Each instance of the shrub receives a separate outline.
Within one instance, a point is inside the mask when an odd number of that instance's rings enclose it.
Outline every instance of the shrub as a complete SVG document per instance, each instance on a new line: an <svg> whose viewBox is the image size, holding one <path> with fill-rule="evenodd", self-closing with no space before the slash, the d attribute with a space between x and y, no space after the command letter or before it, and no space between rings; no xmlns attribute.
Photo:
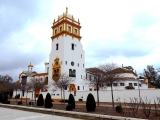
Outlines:
<svg viewBox="0 0 160 120"><path fill-rule="evenodd" d="M18 101L18 103L16 104L21 105L22 103L22 101Z"/></svg>
<svg viewBox="0 0 160 120"><path fill-rule="evenodd" d="M29 105L34 105L34 102L29 102Z"/></svg>
<svg viewBox="0 0 160 120"><path fill-rule="evenodd" d="M87 97L86 103L86 107L87 111L95 111L96 105L96 103L94 97L90 92Z"/></svg>
<svg viewBox="0 0 160 120"><path fill-rule="evenodd" d="M2 103L6 103L8 100L8 96L9 95L5 94L3 95L2 96Z"/></svg>
<svg viewBox="0 0 160 120"><path fill-rule="evenodd" d="M2 94L0 94L0 102L2 102Z"/></svg>
<svg viewBox="0 0 160 120"><path fill-rule="evenodd" d="M70 104L69 103L66 107L66 110L69 111L73 110L73 106Z"/></svg>
<svg viewBox="0 0 160 120"><path fill-rule="evenodd" d="M135 89L135 87L131 86L126 86L125 89Z"/></svg>
<svg viewBox="0 0 160 120"><path fill-rule="evenodd" d="M68 104L72 105L73 109L75 108L75 100L72 94L69 95Z"/></svg>
<svg viewBox="0 0 160 120"><path fill-rule="evenodd" d="M45 108L51 108L53 106L51 96L49 93L47 93L45 101Z"/></svg>
<svg viewBox="0 0 160 120"><path fill-rule="evenodd" d="M122 108L121 105L117 105L119 106L115 106L117 107L115 108L117 112L120 112L118 113L122 112Z"/></svg>
<svg viewBox="0 0 160 120"><path fill-rule="evenodd" d="M68 104L68 100L66 98L65 100L63 99L58 102L67 102Z"/></svg>
<svg viewBox="0 0 160 120"><path fill-rule="evenodd" d="M15 95L15 99L19 99L20 98L20 94L16 94L18 95Z"/></svg>
<svg viewBox="0 0 160 120"><path fill-rule="evenodd" d="M6 104L10 104L10 101L6 101L5 105Z"/></svg>
<svg viewBox="0 0 160 120"><path fill-rule="evenodd" d="M44 105L44 101L43 96L44 95L40 94L37 101L37 106L43 106Z"/></svg>

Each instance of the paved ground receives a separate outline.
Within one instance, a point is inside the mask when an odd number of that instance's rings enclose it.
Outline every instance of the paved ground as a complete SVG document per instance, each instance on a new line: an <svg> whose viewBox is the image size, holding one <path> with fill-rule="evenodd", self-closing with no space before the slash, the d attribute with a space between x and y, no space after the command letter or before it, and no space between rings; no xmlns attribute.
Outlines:
<svg viewBox="0 0 160 120"><path fill-rule="evenodd" d="M43 119L48 120L54 120L52 119L61 120L76 120L74 119L76 118L71 118L67 117L59 116L44 114L40 113L30 112L20 110L5 108L0 107L0 120L45 120ZM83 119L75 119L77 120L81 120Z"/></svg>

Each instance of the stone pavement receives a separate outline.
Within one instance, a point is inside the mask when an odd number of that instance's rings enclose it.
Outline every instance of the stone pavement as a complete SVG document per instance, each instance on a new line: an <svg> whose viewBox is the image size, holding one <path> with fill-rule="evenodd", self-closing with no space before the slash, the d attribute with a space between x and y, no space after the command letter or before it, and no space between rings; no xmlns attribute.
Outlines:
<svg viewBox="0 0 160 120"><path fill-rule="evenodd" d="M54 120L52 119L61 120L83 120L81 119L71 118L62 116L58 116L54 115L46 114L34 112L30 112L21 110L12 109L8 108L4 108L0 107L0 120L45 120L43 119L48 120Z"/></svg>

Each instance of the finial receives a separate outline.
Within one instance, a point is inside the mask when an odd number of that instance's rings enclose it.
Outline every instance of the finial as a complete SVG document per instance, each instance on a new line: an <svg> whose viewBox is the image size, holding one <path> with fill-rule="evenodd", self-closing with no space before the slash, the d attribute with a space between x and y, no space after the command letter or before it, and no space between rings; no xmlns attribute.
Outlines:
<svg viewBox="0 0 160 120"><path fill-rule="evenodd" d="M68 7L66 7L66 13L68 13Z"/></svg>
<svg viewBox="0 0 160 120"><path fill-rule="evenodd" d="M79 17L78 19L78 24L79 22Z"/></svg>
<svg viewBox="0 0 160 120"><path fill-rule="evenodd" d="M122 63L122 67L123 69L123 65Z"/></svg>

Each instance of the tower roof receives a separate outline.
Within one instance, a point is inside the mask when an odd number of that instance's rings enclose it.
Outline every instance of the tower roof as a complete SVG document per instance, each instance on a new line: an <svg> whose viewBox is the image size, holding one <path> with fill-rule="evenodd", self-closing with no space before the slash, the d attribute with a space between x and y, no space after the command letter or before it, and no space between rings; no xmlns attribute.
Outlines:
<svg viewBox="0 0 160 120"><path fill-rule="evenodd" d="M33 66L30 61L30 65L29 63L28 67L33 67Z"/></svg>

